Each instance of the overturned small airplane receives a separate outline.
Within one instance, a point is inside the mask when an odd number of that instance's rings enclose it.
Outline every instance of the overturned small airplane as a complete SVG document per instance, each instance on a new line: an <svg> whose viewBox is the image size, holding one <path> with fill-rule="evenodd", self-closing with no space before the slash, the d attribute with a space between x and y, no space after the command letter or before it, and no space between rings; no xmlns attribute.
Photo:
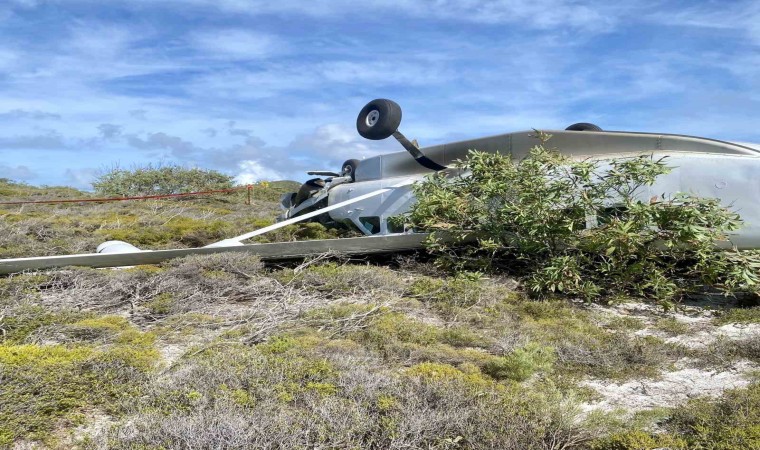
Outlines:
<svg viewBox="0 0 760 450"><path fill-rule="evenodd" d="M414 200L411 185L433 172L445 170L457 160L465 159L469 150L476 149L482 151L510 154L517 159L524 157L537 142L532 131L523 131L421 148L398 131L402 114L399 105L388 99L377 99L367 104L357 117L357 130L361 136L374 141L394 136L406 151L376 156L360 161L351 159L345 162L340 173L322 172L308 172L325 178L314 178L303 184L299 192L283 196L281 206L286 210L280 219L284 220L321 210L323 214L310 218L328 224L349 224L367 235L390 235L404 231L394 228L388 219L408 211ZM665 193L684 192L703 197L720 198L723 204L739 212L746 223L731 239L740 248L760 248L760 144L728 142L706 138L673 134L606 131L591 123L576 123L560 131L551 131L551 146L573 158L613 159L640 155L667 156L669 165L674 167L671 173L661 176L654 185L638 193L643 200Z"/></svg>
<svg viewBox="0 0 760 450"><path fill-rule="evenodd" d="M398 131L402 116L400 105L388 99L377 99L368 103L358 115L356 125L360 135L373 141L393 137L407 150L364 159L346 161L339 172L315 171L308 173L316 177L304 183L298 191L283 196L280 203L284 211L276 224L196 249L158 250L141 250L127 243L111 241L101 244L94 254L23 258L0 260L0 274L67 266L111 267L156 263L181 256L234 251L243 251L258 255L264 260L281 260L332 252L351 254L389 253L421 248L426 235L395 228L388 219L408 211L415 200L411 186L431 173L443 171L448 174L459 174L453 163L465 158L470 149L508 154L518 159L523 158L536 143L533 131L522 131L422 148ZM760 248L760 144L738 143L684 135L617 131L605 131L591 123L577 123L559 131L548 131L552 136L551 145L572 158L612 159L642 155L667 156L673 169L669 174L661 176L655 184L638 193L644 200L656 195L684 192L703 197L719 198L725 206L730 206L742 216L746 225L730 238L738 248ZM284 226L303 221L318 221L327 225L355 227L366 237L245 245L243 241Z"/></svg>

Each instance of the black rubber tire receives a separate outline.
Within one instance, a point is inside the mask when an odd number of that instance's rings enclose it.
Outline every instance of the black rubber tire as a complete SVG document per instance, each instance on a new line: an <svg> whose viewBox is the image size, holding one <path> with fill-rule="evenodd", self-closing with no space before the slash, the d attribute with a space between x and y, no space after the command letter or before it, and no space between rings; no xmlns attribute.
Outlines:
<svg viewBox="0 0 760 450"><path fill-rule="evenodd" d="M567 127L565 130L570 131L604 131L600 127L594 124L588 123L576 123Z"/></svg>
<svg viewBox="0 0 760 450"><path fill-rule="evenodd" d="M398 128L400 124L402 116L402 112L400 106L391 100L385 99L375 99L363 107L358 116L356 124L358 133L364 138L372 140L381 140L390 137Z"/></svg>
<svg viewBox="0 0 760 450"><path fill-rule="evenodd" d="M325 184L324 180L320 178L315 178L306 181L300 188L296 195L294 202L294 206L299 206L303 202L309 198L314 194L323 188Z"/></svg>
<svg viewBox="0 0 760 450"><path fill-rule="evenodd" d="M356 170L360 163L360 161L356 159L349 159L342 164L341 172L341 176L350 176L352 181L355 181L355 176Z"/></svg>

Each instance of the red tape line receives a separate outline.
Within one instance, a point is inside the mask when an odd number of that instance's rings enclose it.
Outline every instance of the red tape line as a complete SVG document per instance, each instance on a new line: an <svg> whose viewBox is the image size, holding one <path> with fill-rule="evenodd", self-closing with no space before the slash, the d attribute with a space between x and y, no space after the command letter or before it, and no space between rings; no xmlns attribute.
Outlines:
<svg viewBox="0 0 760 450"><path fill-rule="evenodd" d="M124 201L135 200L170 198L219 193L227 193L250 188L250 186L241 186L241 187L219 190L214 190L174 194L167 194L146 196L132 197L101 198L89 199L78 199L56 200L32 201L0 202L0 205L42 204L71 203L102 202Z"/></svg>

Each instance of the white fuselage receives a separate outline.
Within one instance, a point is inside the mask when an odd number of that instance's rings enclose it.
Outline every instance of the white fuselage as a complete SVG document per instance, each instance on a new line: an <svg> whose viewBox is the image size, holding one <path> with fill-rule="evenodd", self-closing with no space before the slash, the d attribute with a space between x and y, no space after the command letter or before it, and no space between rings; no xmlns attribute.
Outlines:
<svg viewBox="0 0 760 450"><path fill-rule="evenodd" d="M689 136L644 133L555 131L548 145L573 158L610 159L643 154L668 157L667 164L673 168L669 174L661 176L654 185L638 193L643 199L682 192L704 197L719 198L724 205L739 213L746 225L730 238L739 248L760 248L760 146L753 144L739 144ZM402 151L364 159L357 169L355 182L336 186L330 190L328 204L332 205L405 181L417 181L434 172L417 163L407 152ZM407 185L368 199L331 211L330 216L337 221L350 221L366 234L390 234L401 231L388 226L388 219L408 211L415 200L411 186ZM518 159L523 158L538 141L531 132L525 131L422 148L422 152L432 160L446 166L452 166L455 161L466 157L469 150L507 153Z"/></svg>

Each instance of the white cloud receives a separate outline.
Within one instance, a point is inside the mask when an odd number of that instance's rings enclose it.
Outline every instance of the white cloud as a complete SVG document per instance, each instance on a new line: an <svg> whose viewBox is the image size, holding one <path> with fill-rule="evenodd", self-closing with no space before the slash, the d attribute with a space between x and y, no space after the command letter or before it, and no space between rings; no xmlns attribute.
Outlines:
<svg viewBox="0 0 760 450"><path fill-rule="evenodd" d="M304 67L306 71L322 81L355 84L376 87L392 85L417 86L419 85L428 86L456 79L459 74L442 64L438 64L427 61L398 59L400 60L329 61Z"/></svg>
<svg viewBox="0 0 760 450"><path fill-rule="evenodd" d="M117 125L105 123L97 127L100 134L103 139L113 139L120 136L122 132L122 126Z"/></svg>
<svg viewBox="0 0 760 450"><path fill-rule="evenodd" d="M285 179L286 177L276 171L266 167L256 160L245 160L238 163L238 173L235 177L235 181L239 184L250 184L262 181L273 181Z"/></svg>
<svg viewBox="0 0 760 450"><path fill-rule="evenodd" d="M0 149L62 149L66 147L63 136L59 132L52 130L48 130L41 133L32 135L0 136Z"/></svg>
<svg viewBox="0 0 760 450"><path fill-rule="evenodd" d="M66 43L66 46L70 53L79 53L87 55L94 58L111 58L119 56L135 42L145 37L144 32L138 34L135 27L129 27L99 22L80 22L72 27L70 31L70 37Z"/></svg>
<svg viewBox="0 0 760 450"><path fill-rule="evenodd" d="M38 6L40 2L39 0L10 0L10 3L14 5L26 8L30 8Z"/></svg>
<svg viewBox="0 0 760 450"><path fill-rule="evenodd" d="M362 159L391 151L401 150L393 139L382 141L370 141L360 137L355 130L344 125L334 124L327 124L318 127L312 132L297 137L288 147L292 153L308 154L317 163L323 163L326 167L315 167L314 170L325 170L338 168L345 159Z"/></svg>
<svg viewBox="0 0 760 450"><path fill-rule="evenodd" d="M188 90L203 98L209 96L223 100L256 100L278 95L285 91L297 91L317 86L320 80L301 68L281 65L277 64L249 70L245 70L238 68L221 70L207 73L188 81Z"/></svg>
<svg viewBox="0 0 760 450"><path fill-rule="evenodd" d="M613 2L566 0L377 0L358 2L354 0L332 0L328 2L307 2L297 0L131 0L132 4L142 5L162 3L166 5L191 5L230 13L257 16L268 14L289 14L331 19L353 15L371 15L384 12L396 16L400 14L418 18L434 18L453 21L492 24L508 24L515 23L533 28L544 29L555 27L564 27L595 31L606 31L616 23L622 12L630 8Z"/></svg>
<svg viewBox="0 0 760 450"><path fill-rule="evenodd" d="M18 64L19 60L18 53L12 50L8 49L0 48L0 71L9 71L13 69Z"/></svg>
<svg viewBox="0 0 760 450"><path fill-rule="evenodd" d="M13 109L0 114L0 120L25 120L25 119L38 121L41 120L60 120L61 116L58 114L35 110Z"/></svg>
<svg viewBox="0 0 760 450"><path fill-rule="evenodd" d="M556 27L584 29L590 31L607 31L614 25L623 9L608 2L553 0L437 0L432 2L418 1L400 1L394 2L408 13L420 17L437 17L442 19L492 24L517 23L533 28L544 29Z"/></svg>
<svg viewBox="0 0 760 450"><path fill-rule="evenodd" d="M172 155L180 159L191 158L196 154L202 150L190 142L177 136L173 136L163 132L149 133L144 139L134 134L126 135L127 143L131 146L141 150L170 150Z"/></svg>
<svg viewBox="0 0 760 450"><path fill-rule="evenodd" d="M398 145L390 140L382 141L366 141L349 128L333 124L328 124L298 136L286 145L268 145L258 137L249 137L244 144L217 148L208 148L199 153L199 159L196 163L203 166L212 166L238 171L237 181L245 183L261 180L294 179L303 179L307 170L338 170L346 159L362 159L391 151L402 150Z"/></svg>
<svg viewBox="0 0 760 450"><path fill-rule="evenodd" d="M92 188L92 182L97 178L101 171L91 168L84 168L80 169L68 169L63 173L67 184L76 188L81 189L88 190Z"/></svg>
<svg viewBox="0 0 760 450"><path fill-rule="evenodd" d="M379 58L372 60L353 61L345 60L332 60L317 62L301 62L297 64L267 63L258 66L254 69L244 69L240 67L211 70L188 81L187 91L198 97L211 97L218 100L251 101L280 96L287 93L317 90L324 86L339 86L346 85L355 86L363 91L375 93L387 87L403 86L426 87L430 88L460 79L462 74L442 63L415 59L390 61ZM304 114L311 105L301 105L298 114Z"/></svg>
<svg viewBox="0 0 760 450"><path fill-rule="evenodd" d="M667 15L657 14L648 15L648 20L666 25L670 25L729 30L746 36L753 40L755 45L760 45L760 4L756 0L710 3L671 12Z"/></svg>
<svg viewBox="0 0 760 450"><path fill-rule="evenodd" d="M16 181L27 181L38 177L39 176L28 167L24 165L19 165L15 167L3 164L0 164L0 178L5 178Z"/></svg>
<svg viewBox="0 0 760 450"><path fill-rule="evenodd" d="M191 44L206 57L215 58L229 58L241 60L262 58L274 54L282 55L285 46L273 35L241 29L224 29L216 30L212 29L195 34L191 39Z"/></svg>

